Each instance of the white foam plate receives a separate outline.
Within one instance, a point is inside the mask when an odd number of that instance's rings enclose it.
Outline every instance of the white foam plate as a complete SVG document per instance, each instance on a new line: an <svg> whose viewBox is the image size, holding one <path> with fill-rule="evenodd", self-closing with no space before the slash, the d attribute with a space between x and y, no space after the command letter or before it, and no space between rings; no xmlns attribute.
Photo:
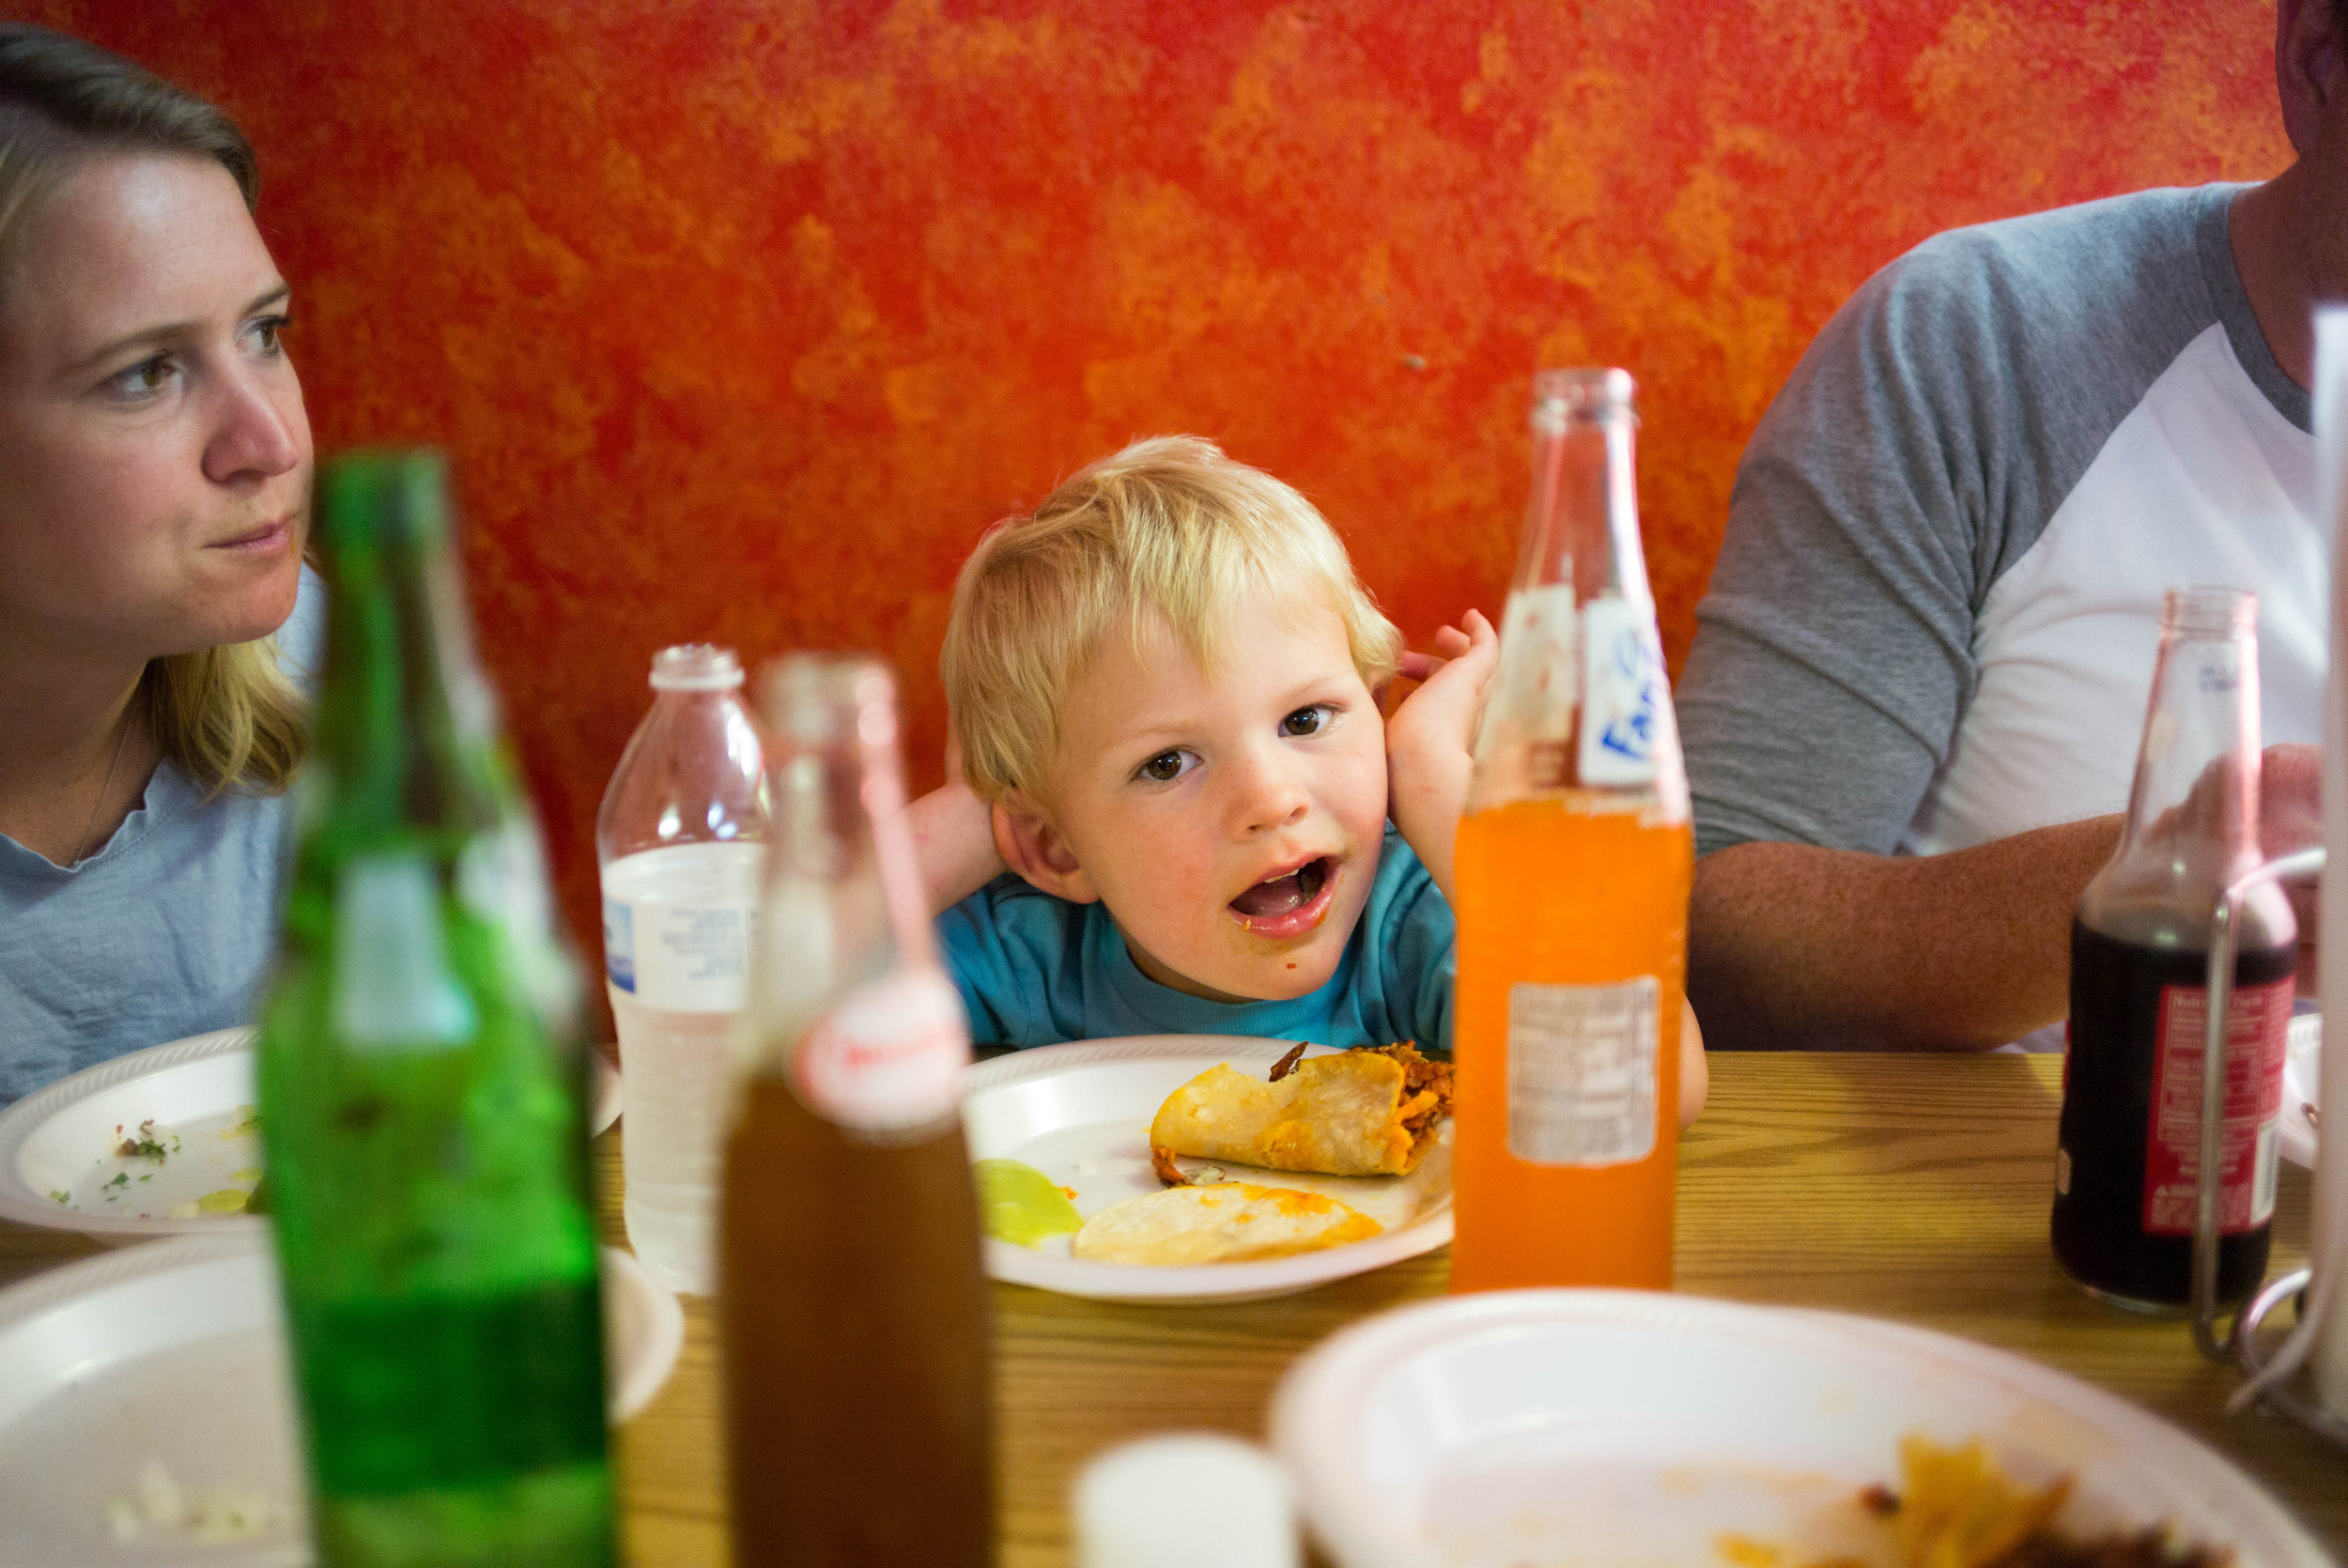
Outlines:
<svg viewBox="0 0 2348 1568"><path fill-rule="evenodd" d="M1738 1535L1799 1564L1846 1555L1886 1566L1897 1560L1887 1528L1857 1504L1861 1487L1900 1484L1897 1443L1910 1432L1951 1445L1979 1437L2012 1476L2036 1485L2069 1472L2078 1485L2057 1526L2078 1534L2169 1522L2195 1541L2233 1546L2240 1568L2325 1568L2329 1559L2280 1505L2223 1458L2144 1410L2048 1368L1968 1341L1861 1317L1632 1291L1505 1291L1437 1300L1368 1318L1331 1337L1292 1367L1274 1396L1272 1431L1313 1531L1340 1568L1484 1568L1726 1562L1722 1541Z"/></svg>
<svg viewBox="0 0 2348 1568"><path fill-rule="evenodd" d="M157 1241L60 1268L0 1292L0 1551L11 1568L161 1568L201 1562L210 1568L298 1568L312 1561L274 1255L264 1237L221 1234ZM605 1325L612 1420L623 1420L653 1396L672 1368L683 1339L683 1315L675 1300L626 1255L603 1249ZM182 1530L150 1527L127 1542L116 1540L108 1512L135 1499L143 1470L159 1465L190 1502L227 1494L262 1500L275 1519L261 1534L229 1545L200 1545Z"/></svg>
<svg viewBox="0 0 2348 1568"><path fill-rule="evenodd" d="M2322 1015L2307 1013L2294 1016L2289 1024L2278 1134L2279 1146L2282 1157L2305 1168L2313 1169L2318 1134L2307 1109L2319 1102L2319 1059L2321 1054Z"/></svg>
<svg viewBox="0 0 2348 1568"><path fill-rule="evenodd" d="M963 1112L971 1158L1009 1158L1035 1166L1056 1184L1075 1190L1074 1206L1082 1216L1160 1188L1149 1161L1148 1128L1167 1095L1218 1062L1260 1078L1294 1042L1234 1037L1160 1036L1062 1044L1013 1053L971 1069ZM1323 1177L1228 1166L1227 1174L1259 1184L1325 1191L1361 1208L1389 1227L1378 1237L1324 1251L1258 1262L1165 1268L1105 1264L1074 1258L1065 1235L1032 1250L989 1237L984 1244L988 1271L997 1279L1080 1297L1153 1302L1230 1301L1288 1294L1432 1251L1452 1239L1448 1128L1444 1140L1409 1177L1375 1179ZM1332 1053L1326 1047L1311 1047L1308 1057Z"/></svg>
<svg viewBox="0 0 2348 1568"><path fill-rule="evenodd" d="M85 1233L114 1245L179 1234L262 1234L267 1222L257 1216L189 1211L208 1192L255 1187L262 1161L259 1134L243 1124L255 1100L254 1030L239 1027L173 1041L100 1063L44 1087L0 1111L0 1219ZM619 1076L596 1052L593 1130L599 1131L620 1115ZM173 1134L162 1161L114 1152L149 1118Z"/></svg>

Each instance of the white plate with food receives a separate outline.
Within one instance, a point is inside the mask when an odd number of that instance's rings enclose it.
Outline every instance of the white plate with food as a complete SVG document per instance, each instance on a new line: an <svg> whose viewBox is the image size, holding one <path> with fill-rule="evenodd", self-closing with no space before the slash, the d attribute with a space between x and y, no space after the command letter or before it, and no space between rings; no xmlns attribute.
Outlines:
<svg viewBox="0 0 2348 1568"><path fill-rule="evenodd" d="M1169 1188L1152 1161L1151 1128L1178 1089L1196 1100L1220 1088L1241 1100L1272 1099L1259 1088L1283 1057L1298 1054L1291 1042L1230 1037L1165 1036L1071 1043L1013 1053L971 1069L963 1110L973 1161L1016 1161L1028 1171L981 1163L988 1190L1003 1193L994 1176L1032 1187L1061 1219L1030 1226L1032 1246L1005 1239L1004 1209L988 1202L987 1270L997 1279L1081 1297L1154 1302L1231 1301L1290 1293L1436 1250L1452 1239L1448 1120L1413 1119L1410 1167L1404 1175L1352 1176L1267 1169L1224 1157L1174 1156L1170 1163L1189 1185ZM1395 1090L1389 1084L1363 1121L1398 1138ZM1104 1261L1103 1256L1182 1258L1262 1253L1268 1247L1282 1253L1239 1261ZM1228 1245L1229 1236L1269 1232L1279 1238L1247 1247ZM1312 1115L1301 1100L1281 1113L1290 1128ZM1302 1062L1361 1054L1307 1047ZM1325 1089L1342 1075L1336 1068L1319 1068L1314 1082ZM1377 1062L1346 1065L1374 1068L1398 1084L1401 1076ZM1213 1104L1189 1104L1194 1116L1213 1113ZM1185 1089L1222 1066L1201 1091ZM1300 1064L1290 1087L1308 1079Z"/></svg>
<svg viewBox="0 0 2348 1568"><path fill-rule="evenodd" d="M277 1275L265 1237L217 1235L182 1237L123 1250L54 1270L0 1292L0 1513L10 1568L176 1568L194 1560L218 1568L295 1568L312 1561ZM603 1249L605 1323L612 1420L622 1420L652 1397L675 1363L684 1332L678 1303L625 1253Z"/></svg>
<svg viewBox="0 0 2348 1568"><path fill-rule="evenodd" d="M262 1151L255 1106L254 1030L239 1027L174 1041L105 1061L44 1087L0 1111L0 1219L85 1233L115 1245L179 1234L259 1234L266 1222L240 1210L261 1176ZM619 1115L618 1074L595 1053L596 1131Z"/></svg>
<svg viewBox="0 0 2348 1568"><path fill-rule="evenodd" d="M2289 1024L2278 1132L2279 1150L2284 1158L2303 1167L2313 1169L2317 1144L2317 1132L2313 1117L2319 1099L2319 1066L2322 1039L2322 1016L2313 1012L2294 1015Z"/></svg>
<svg viewBox="0 0 2348 1568"><path fill-rule="evenodd" d="M1339 1568L1573 1568L1634 1562L1769 1566L1846 1560L1857 1568L1904 1568L1960 1527L1963 1545L2002 1561L1991 1537L2021 1538L2041 1527L2080 1543L2167 1528L2178 1544L2232 1549L2235 1568L2326 1568L2327 1556L2279 1504L2219 1455L2136 1406L2044 1366L1974 1343L1874 1319L1632 1291L1557 1290L1486 1293L1415 1305L1362 1321L1325 1341L1292 1367L1275 1394L1271 1427L1313 1531Z"/></svg>

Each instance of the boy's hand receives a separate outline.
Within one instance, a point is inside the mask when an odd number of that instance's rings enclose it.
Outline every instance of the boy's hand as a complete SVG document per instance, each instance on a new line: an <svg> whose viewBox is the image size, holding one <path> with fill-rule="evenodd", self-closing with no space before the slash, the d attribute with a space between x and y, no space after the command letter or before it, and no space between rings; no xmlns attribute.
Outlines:
<svg viewBox="0 0 2348 1568"><path fill-rule="evenodd" d="M983 886L1006 869L996 846L991 810L964 781L958 733L950 717L944 763L948 783L907 806L906 814L931 915L935 916Z"/></svg>
<svg viewBox="0 0 2348 1568"><path fill-rule="evenodd" d="M1405 653L1398 674L1423 683L1401 702L1386 724L1390 815L1448 901L1452 897L1453 846L1471 776L1473 737L1497 658L1498 636L1481 613L1471 608L1462 618L1463 630L1446 626L1436 635L1436 653Z"/></svg>

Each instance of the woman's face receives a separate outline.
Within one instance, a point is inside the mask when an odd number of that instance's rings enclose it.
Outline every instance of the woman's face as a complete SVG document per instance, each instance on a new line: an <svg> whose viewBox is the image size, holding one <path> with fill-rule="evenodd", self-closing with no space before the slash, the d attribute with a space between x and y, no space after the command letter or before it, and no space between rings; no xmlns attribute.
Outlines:
<svg viewBox="0 0 2348 1568"><path fill-rule="evenodd" d="M32 215L0 277L0 649L135 660L268 636L291 613L306 530L314 451L298 380L280 343L288 294L228 172L208 159L145 155L107 157L79 168Z"/></svg>

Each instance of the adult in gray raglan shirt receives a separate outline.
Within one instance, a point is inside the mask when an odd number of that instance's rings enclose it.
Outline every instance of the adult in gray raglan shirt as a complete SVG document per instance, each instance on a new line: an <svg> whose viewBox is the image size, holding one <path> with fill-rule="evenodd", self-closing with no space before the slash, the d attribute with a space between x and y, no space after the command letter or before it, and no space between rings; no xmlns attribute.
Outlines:
<svg viewBox="0 0 2348 1568"><path fill-rule="evenodd" d="M1690 992L1713 1046L1985 1048L2039 1030L2067 1010L2069 915L2085 883L2114 850L2140 730L2164 589L2201 583L2257 592L2267 741L2316 742L2326 654L2328 540L2317 526L2309 397L2314 305L2348 297L2348 0L2280 0L2277 70L2294 165L2263 186L2151 192L1941 235L1877 273L1822 331L1757 430L1738 474L1726 536L1677 697L1694 801L1699 860L1691 915ZM2312 834L2317 764L2310 746L2273 748L2266 770L2269 841Z"/></svg>

